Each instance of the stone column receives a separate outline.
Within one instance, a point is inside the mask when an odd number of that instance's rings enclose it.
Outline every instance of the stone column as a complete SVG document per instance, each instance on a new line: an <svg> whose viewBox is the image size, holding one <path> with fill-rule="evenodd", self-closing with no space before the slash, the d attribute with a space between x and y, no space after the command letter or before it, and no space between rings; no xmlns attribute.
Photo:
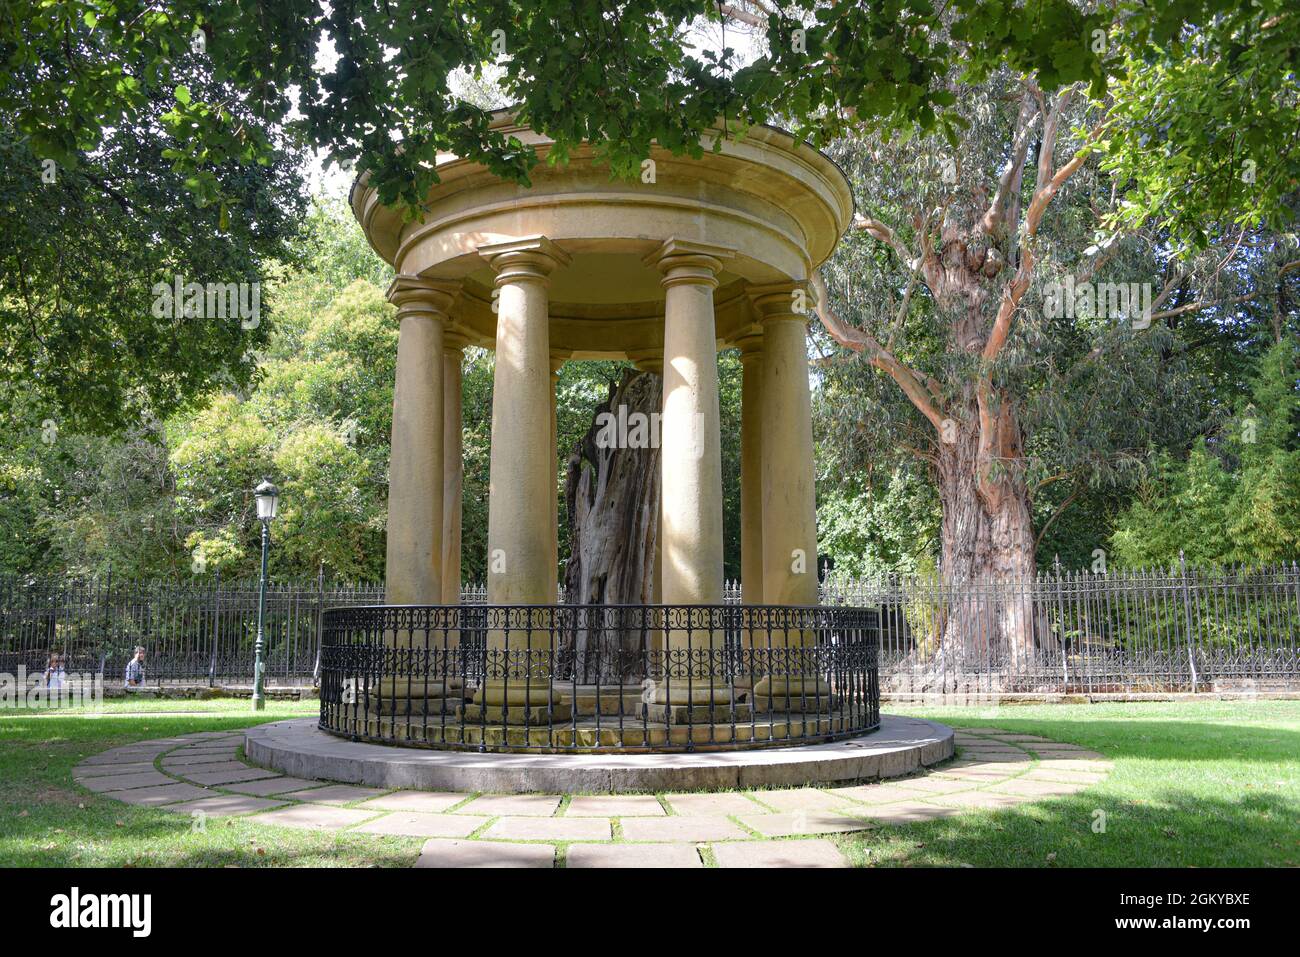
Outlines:
<svg viewBox="0 0 1300 957"><path fill-rule="evenodd" d="M443 344L448 312L459 286L399 275L389 288L389 299L398 307L399 329L391 439L385 583L386 605L438 605L442 603L444 463L443 408ZM440 612L429 612L428 630L419 621L384 632L383 641L389 645L433 654L411 671L392 670L368 688L366 706L372 721L392 721L391 734L404 735L400 721L446 710L446 699L454 700L461 683L455 668L446 668L448 651L455 643Z"/></svg>
<svg viewBox="0 0 1300 957"><path fill-rule="evenodd" d="M732 249L671 238L645 261L661 270L665 291L664 386L661 428L661 480L662 600L666 605L720 604L723 596L723 541L719 403L713 294L723 260L735 255ZM656 701L672 705L703 703L730 698L718 675L674 676L670 674L656 692ZM668 627L666 641L670 650L684 650L689 640L692 652L722 652L722 633L708 630L708 615L703 612L690 629Z"/></svg>
<svg viewBox="0 0 1300 957"><path fill-rule="evenodd" d="M550 591L552 604L558 602L558 511L557 456L558 452L557 421L557 393L559 373L569 354L552 352L550 356L550 379L549 386L550 408L550 447L548 471L550 508L549 513L551 528L550 536L551 556Z"/></svg>
<svg viewBox="0 0 1300 957"><path fill-rule="evenodd" d="M763 604L763 577L761 415L762 335L752 334L737 341L742 363L742 399L740 501L742 602L747 605Z"/></svg>
<svg viewBox="0 0 1300 957"><path fill-rule="evenodd" d="M763 574L761 416L762 334L756 333L742 337L736 344L742 357L742 401L740 499L742 604L747 607L763 604ZM737 685L753 682L756 663L750 655L741 663L745 674L736 679ZM755 647L754 632L746 627L740 635L743 648L748 651ZM765 634L760 636L759 645L765 644Z"/></svg>
<svg viewBox="0 0 1300 957"><path fill-rule="evenodd" d="M750 293L762 319L764 341L761 365L761 501L763 557L763 600L769 605L818 605L816 515L811 407L806 346L806 314L795 313L797 295L806 302L810 295L800 284L782 284L752 288ZM828 687L811 671L809 658L786 652L783 665L757 683L755 691L758 707L779 710L826 710ZM776 649L812 646L815 638L813 632L773 627L753 636Z"/></svg>
<svg viewBox="0 0 1300 957"><path fill-rule="evenodd" d="M398 307L399 333L391 440L385 604L438 604L442 602L443 470L443 338L447 312L458 289L455 285L428 281L416 277L398 276L389 288L389 299Z"/></svg>
<svg viewBox="0 0 1300 957"><path fill-rule="evenodd" d="M554 268L569 263L569 255L542 236L480 246L479 253L494 268L498 291L489 500L487 599L490 605L551 604L555 580L551 540L555 502L550 433L551 381L549 340L548 277ZM551 616L543 612L532 614L508 611L500 621L490 622L487 639L493 665L508 667L508 677L486 679L475 701L487 707L487 721L545 723L548 711L555 716L549 677Z"/></svg>
<svg viewBox="0 0 1300 957"><path fill-rule="evenodd" d="M463 423L462 410L463 392L462 369L464 349L469 342L461 333L449 332L444 336L443 388L443 531L442 602L451 605L460 603L461 577L463 462Z"/></svg>

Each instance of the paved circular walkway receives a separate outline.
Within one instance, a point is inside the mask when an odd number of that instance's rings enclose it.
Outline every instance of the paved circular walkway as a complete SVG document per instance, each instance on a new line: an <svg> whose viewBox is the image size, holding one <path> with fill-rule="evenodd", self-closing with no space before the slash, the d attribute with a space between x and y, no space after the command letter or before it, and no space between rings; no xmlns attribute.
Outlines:
<svg viewBox="0 0 1300 957"><path fill-rule="evenodd" d="M86 759L73 769L74 779L87 789L126 803L197 816L249 815L252 822L283 827L427 838L416 867L554 867L558 856L566 867L702 867L706 861L724 867L847 866L836 844L816 836L940 818L969 809L1000 809L1080 791L1104 779L1112 765L1102 755L1071 745L993 728L956 729L957 759L927 773L880 783L836 787L651 795L474 794L380 789L288 777L241 761L244 732L206 732L129 744Z"/></svg>

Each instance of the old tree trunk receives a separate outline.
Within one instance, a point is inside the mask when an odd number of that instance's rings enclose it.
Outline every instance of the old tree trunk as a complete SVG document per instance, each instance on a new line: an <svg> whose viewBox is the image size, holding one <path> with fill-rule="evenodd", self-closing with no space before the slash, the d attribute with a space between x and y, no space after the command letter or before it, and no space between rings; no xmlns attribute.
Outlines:
<svg viewBox="0 0 1300 957"><path fill-rule="evenodd" d="M626 370L619 382L610 384L609 398L597 408L593 423L567 459L566 500L569 520L570 556L565 569L565 602L578 605L643 605L653 602L655 559L658 530L660 475L657 429L651 427L661 408L662 378L654 373ZM618 626L625 623L613 615L600 619L591 615L581 622L572 639L575 668L580 682L627 682L641 679L643 630Z"/></svg>
<svg viewBox="0 0 1300 957"><path fill-rule="evenodd" d="M891 250L913 277L896 316L877 335L842 321L831 308L826 283L814 276L819 319L837 342L868 357L872 365L889 375L933 429L924 455L932 467L942 504L941 565L946 597L933 608L939 645L936 668L988 662L1016 670L1027 666L1041 641L1051 640L1047 629L1036 629L1031 589L1036 565L1019 398L1001 367L1020 305L1036 271L1035 237L1044 211L1087 155L1083 148L1058 169L1054 156L1058 127L1075 91L1068 90L1050 100L1033 87L1023 90L1019 115L1000 155L1006 158L995 186L956 183L941 206L916 214L910 244L885 222L859 215L854 226ZM913 287L920 281L928 288L944 330L944 382L899 358ZM1021 214L1025 169L1036 165L1035 182ZM1037 164L1025 163L1033 130L1039 129ZM972 163L979 177L985 168Z"/></svg>

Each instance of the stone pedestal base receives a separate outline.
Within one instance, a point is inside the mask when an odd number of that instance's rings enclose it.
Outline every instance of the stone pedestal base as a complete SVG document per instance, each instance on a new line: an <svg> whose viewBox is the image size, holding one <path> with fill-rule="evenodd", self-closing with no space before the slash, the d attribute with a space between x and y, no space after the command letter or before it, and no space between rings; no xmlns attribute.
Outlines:
<svg viewBox="0 0 1300 957"><path fill-rule="evenodd" d="M753 704L759 713L776 712L800 713L811 712L827 712L836 707L837 703L833 697L828 683L816 676L765 676L755 684L753 691Z"/></svg>
<svg viewBox="0 0 1300 957"><path fill-rule="evenodd" d="M734 722L751 722L753 715L753 707L747 704L724 703L687 705L661 704L651 704L644 706L644 716L648 722L667 725L688 725L728 724Z"/></svg>
<svg viewBox="0 0 1300 957"><path fill-rule="evenodd" d="M462 688L462 682L459 676L438 677L419 675L413 675L409 678L398 676L382 678L365 689L373 696L395 699L437 697L453 697L458 695ZM363 688L359 686L357 690L361 692Z"/></svg>
<svg viewBox="0 0 1300 957"><path fill-rule="evenodd" d="M720 679L675 677L659 677L654 679L653 695L648 695L654 704L667 705L730 705L734 698L731 687Z"/></svg>
<svg viewBox="0 0 1300 957"><path fill-rule="evenodd" d="M556 702L549 705L506 705L499 703L478 703L466 705L459 711L465 724L516 725L543 726L573 720L573 706Z"/></svg>
<svg viewBox="0 0 1300 957"><path fill-rule="evenodd" d="M384 716L455 715L464 704L464 698L460 696L452 697L405 698L385 698L371 697L365 711L370 716Z"/></svg>

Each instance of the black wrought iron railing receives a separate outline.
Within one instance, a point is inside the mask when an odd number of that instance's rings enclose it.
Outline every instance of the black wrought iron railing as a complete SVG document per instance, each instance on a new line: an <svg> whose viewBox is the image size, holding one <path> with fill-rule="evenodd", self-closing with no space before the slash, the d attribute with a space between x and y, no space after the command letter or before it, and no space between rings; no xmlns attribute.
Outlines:
<svg viewBox="0 0 1300 957"><path fill-rule="evenodd" d="M372 606L326 609L322 624L320 728L349 738L435 748L522 751L639 751L706 750L832 741L879 727L879 619L875 610L837 607L606 605L463 605L459 606Z"/></svg>

